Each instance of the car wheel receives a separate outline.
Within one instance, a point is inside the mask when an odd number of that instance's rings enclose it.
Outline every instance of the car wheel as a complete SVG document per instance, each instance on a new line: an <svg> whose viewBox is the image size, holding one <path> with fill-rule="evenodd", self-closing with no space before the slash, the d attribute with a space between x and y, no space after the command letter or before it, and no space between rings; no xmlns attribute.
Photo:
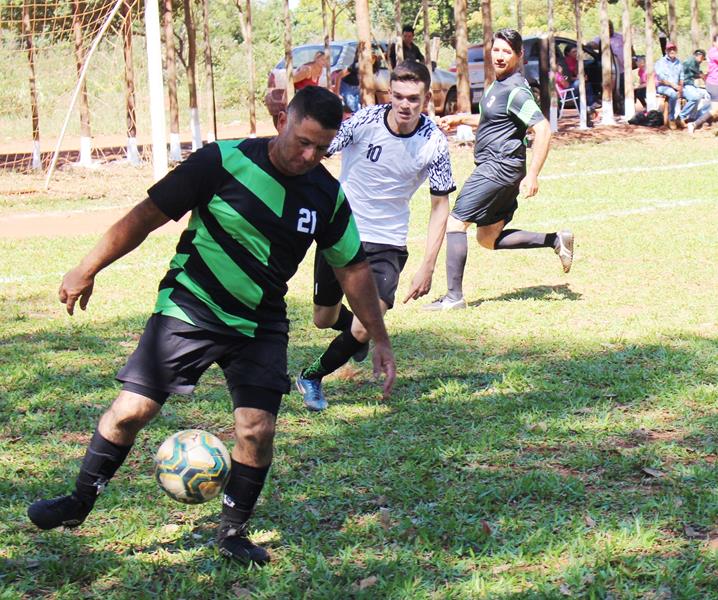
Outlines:
<svg viewBox="0 0 718 600"><path fill-rule="evenodd" d="M456 113L457 109L457 91L455 87L452 87L448 92L445 100L443 114L447 115Z"/></svg>

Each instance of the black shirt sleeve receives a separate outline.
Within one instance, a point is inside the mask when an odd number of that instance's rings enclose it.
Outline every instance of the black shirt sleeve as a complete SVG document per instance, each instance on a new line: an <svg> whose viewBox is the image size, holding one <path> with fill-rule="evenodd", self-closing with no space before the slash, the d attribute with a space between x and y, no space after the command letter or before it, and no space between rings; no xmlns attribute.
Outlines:
<svg viewBox="0 0 718 600"><path fill-rule="evenodd" d="M209 202L222 182L226 172L222 167L221 156L217 144L212 143L196 151L156 183L148 189L148 195L161 211L171 219L177 221L187 212L199 205Z"/></svg>

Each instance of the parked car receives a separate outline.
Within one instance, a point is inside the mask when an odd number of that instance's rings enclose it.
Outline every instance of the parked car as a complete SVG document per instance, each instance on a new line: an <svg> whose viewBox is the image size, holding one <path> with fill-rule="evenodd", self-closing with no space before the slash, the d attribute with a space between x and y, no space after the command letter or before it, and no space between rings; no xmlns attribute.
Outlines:
<svg viewBox="0 0 718 600"><path fill-rule="evenodd" d="M432 92L436 114L450 114L456 111L457 91L455 74L443 69L435 68L432 73ZM377 103L389 102L389 71L386 65L387 43L383 43L373 45L373 51L376 56L378 67L375 74L375 97ZM347 68L353 63L358 41L343 41L330 43L330 77ZM267 102L270 113L279 108L286 85L286 71L284 58L269 73L267 85L268 89ZM295 68L313 60L315 53L324 49L323 44L309 44L296 47L292 51L292 63ZM319 79L319 85L326 86L326 70ZM274 108L270 105L273 100Z"/></svg>
<svg viewBox="0 0 718 600"><path fill-rule="evenodd" d="M484 84L484 55L483 44L469 45L468 56L469 75L472 105L478 104L483 94ZM541 42L542 37L532 36L523 39L524 62L523 71L526 78L537 97L539 92L540 85L539 81L540 75L539 63ZM588 80L596 94L600 94L602 87L602 78L601 55L597 49L584 45L583 50L584 69ZM567 49L577 46L577 42L573 39L557 36L554 39L557 61L561 63ZM612 70L615 75L617 69L615 59L612 59ZM456 72L455 62L449 70Z"/></svg>

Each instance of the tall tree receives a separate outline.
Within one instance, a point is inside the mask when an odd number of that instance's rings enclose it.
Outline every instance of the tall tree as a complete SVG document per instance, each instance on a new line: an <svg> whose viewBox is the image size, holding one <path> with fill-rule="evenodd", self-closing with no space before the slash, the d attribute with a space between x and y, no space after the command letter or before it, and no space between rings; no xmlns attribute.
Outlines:
<svg viewBox="0 0 718 600"><path fill-rule="evenodd" d="M248 62L248 84L250 137L256 137L256 96L255 73L255 64L253 42L253 25L251 5L251 0L245 0L245 9L243 14L245 21L245 35L244 44L247 50ZM288 78L290 76L288 71Z"/></svg>
<svg viewBox="0 0 718 600"><path fill-rule="evenodd" d="M424 51L425 63L431 74L432 71L432 59L429 20L429 13L428 0L422 0L423 27L424 43L425 53ZM430 100L428 104L428 113L432 118L435 114L435 106L433 100Z"/></svg>
<svg viewBox="0 0 718 600"><path fill-rule="evenodd" d="M711 0L710 5L710 38L711 42L714 40L716 35L718 35L718 0Z"/></svg>
<svg viewBox="0 0 718 600"><path fill-rule="evenodd" d="M81 132L80 147L80 154L79 165L88 166L91 164L91 138L90 113L86 79L81 82L80 103L80 128ZM75 57L78 80L80 79L85 57L85 51L83 43L83 35L82 24L84 4L77 0L73 0L72 5L72 23Z"/></svg>
<svg viewBox="0 0 718 600"><path fill-rule="evenodd" d="M645 0L645 43L646 49L645 58L646 80L646 102L648 110L656 109L657 105L655 80L654 73L654 42L653 0Z"/></svg>
<svg viewBox="0 0 718 600"><path fill-rule="evenodd" d="M624 99L624 115L628 120L635 115L635 98L634 93L632 64L633 60L632 51L633 46L632 29L629 0L623 0L623 13L622 17L624 45L623 47L624 75L624 88L625 92Z"/></svg>
<svg viewBox="0 0 718 600"><path fill-rule="evenodd" d="M31 168L35 170L41 168L40 139L38 97L36 84L35 65L35 49L32 25L31 23L30 6L31 0L25 0L22 9L22 38L28 55L29 71L29 81L31 108L33 148L31 162Z"/></svg>
<svg viewBox="0 0 718 600"><path fill-rule="evenodd" d="M403 51L402 28L403 30L401 0L394 0L394 35L395 53L397 64L403 60Z"/></svg>
<svg viewBox="0 0 718 600"><path fill-rule="evenodd" d="M520 34L523 35L524 22L523 11L523 5L522 0L517 0L515 5L516 9L516 15L517 29Z"/></svg>
<svg viewBox="0 0 718 600"><path fill-rule="evenodd" d="M325 70L326 84L328 89L332 89L331 78L331 62L330 41L330 37L328 17L328 11L327 0L322 0L321 5L322 14L323 34L324 51L328 59L326 62Z"/></svg>
<svg viewBox="0 0 718 600"><path fill-rule="evenodd" d="M557 109L556 73L557 67L555 38L554 21L554 5L553 0L547 0L548 43L549 55L549 72L550 116L550 124L553 131L558 130Z"/></svg>
<svg viewBox="0 0 718 600"><path fill-rule="evenodd" d="M286 83L286 95L287 103L291 100L294 94L293 69L292 52L292 29L291 14L289 6L289 0L283 0L284 32L284 49L285 61Z"/></svg>
<svg viewBox="0 0 718 600"><path fill-rule="evenodd" d="M190 126L192 137L192 151L196 150L202 146L202 141L199 114L198 99L196 79L196 33L190 0L183 0L185 26L187 31L188 53L188 58L186 68L189 92Z"/></svg>
<svg viewBox="0 0 718 600"><path fill-rule="evenodd" d="M207 103L207 107L208 118L210 125L207 135L207 139L209 143L213 142L217 137L216 112L213 62L209 23L209 0L201 0L202 5L203 17L204 58L206 87L205 98L210 97Z"/></svg>
<svg viewBox="0 0 718 600"><path fill-rule="evenodd" d="M124 64L125 101L127 133L127 157L129 162L136 166L140 164L140 160L136 136L135 86L133 62L132 25L132 0L125 0L120 9L123 46Z"/></svg>
<svg viewBox="0 0 718 600"><path fill-rule="evenodd" d="M491 0L481 0L481 7L484 45L484 85L486 89L495 79L492 60L491 59L491 52L493 33L491 6Z"/></svg>
<svg viewBox="0 0 718 600"><path fill-rule="evenodd" d="M375 104L375 97L374 78L372 64L371 33L369 9L369 0L356 0L356 21L358 37L360 95L362 105L367 106Z"/></svg>
<svg viewBox="0 0 718 600"><path fill-rule="evenodd" d="M470 86L468 68L468 40L466 20L467 12L467 4L466 0L454 0L454 11L456 38L455 48L456 52L457 80L457 110L461 113L467 113L471 111L471 107ZM484 66L491 59L485 54ZM486 84L484 81L484 89L486 89Z"/></svg>
<svg viewBox="0 0 718 600"><path fill-rule="evenodd" d="M613 88L612 65L613 57L610 43L609 22L607 0L600 0L600 5L599 9L600 19L601 59L602 69L602 103L601 120L602 124L613 125L615 122L613 108Z"/></svg>
<svg viewBox="0 0 718 600"><path fill-rule="evenodd" d="M580 108L579 115L579 129L587 129L587 100L585 74L583 55L583 38L581 20L581 0L574 0L574 14L577 44L578 48L577 59L577 75L579 83L579 104Z"/></svg>
<svg viewBox="0 0 718 600"><path fill-rule="evenodd" d="M691 32L692 50L694 50L700 47L700 32L698 8L698 0L691 0L690 3Z"/></svg>
<svg viewBox="0 0 718 600"><path fill-rule="evenodd" d="M668 0L668 38L672 43L677 44L678 40L677 29L677 22L675 0Z"/></svg>
<svg viewBox="0 0 718 600"><path fill-rule="evenodd" d="M181 161L181 154L179 120L179 111L177 89L177 62L175 45L174 41L173 18L173 5L172 0L163 0L164 6L163 23L164 27L165 59L166 64L165 69L169 100L170 118L170 145L169 160L176 162Z"/></svg>

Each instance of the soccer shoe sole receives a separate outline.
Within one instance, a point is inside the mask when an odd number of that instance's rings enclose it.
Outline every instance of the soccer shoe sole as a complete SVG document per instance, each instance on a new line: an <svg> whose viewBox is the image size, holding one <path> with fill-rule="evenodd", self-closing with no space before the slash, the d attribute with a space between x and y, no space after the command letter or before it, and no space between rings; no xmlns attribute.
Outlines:
<svg viewBox="0 0 718 600"><path fill-rule="evenodd" d="M559 244L559 248L555 251L561 262L564 273L569 273L572 267L574 248L574 234L569 231L562 231L558 233Z"/></svg>

